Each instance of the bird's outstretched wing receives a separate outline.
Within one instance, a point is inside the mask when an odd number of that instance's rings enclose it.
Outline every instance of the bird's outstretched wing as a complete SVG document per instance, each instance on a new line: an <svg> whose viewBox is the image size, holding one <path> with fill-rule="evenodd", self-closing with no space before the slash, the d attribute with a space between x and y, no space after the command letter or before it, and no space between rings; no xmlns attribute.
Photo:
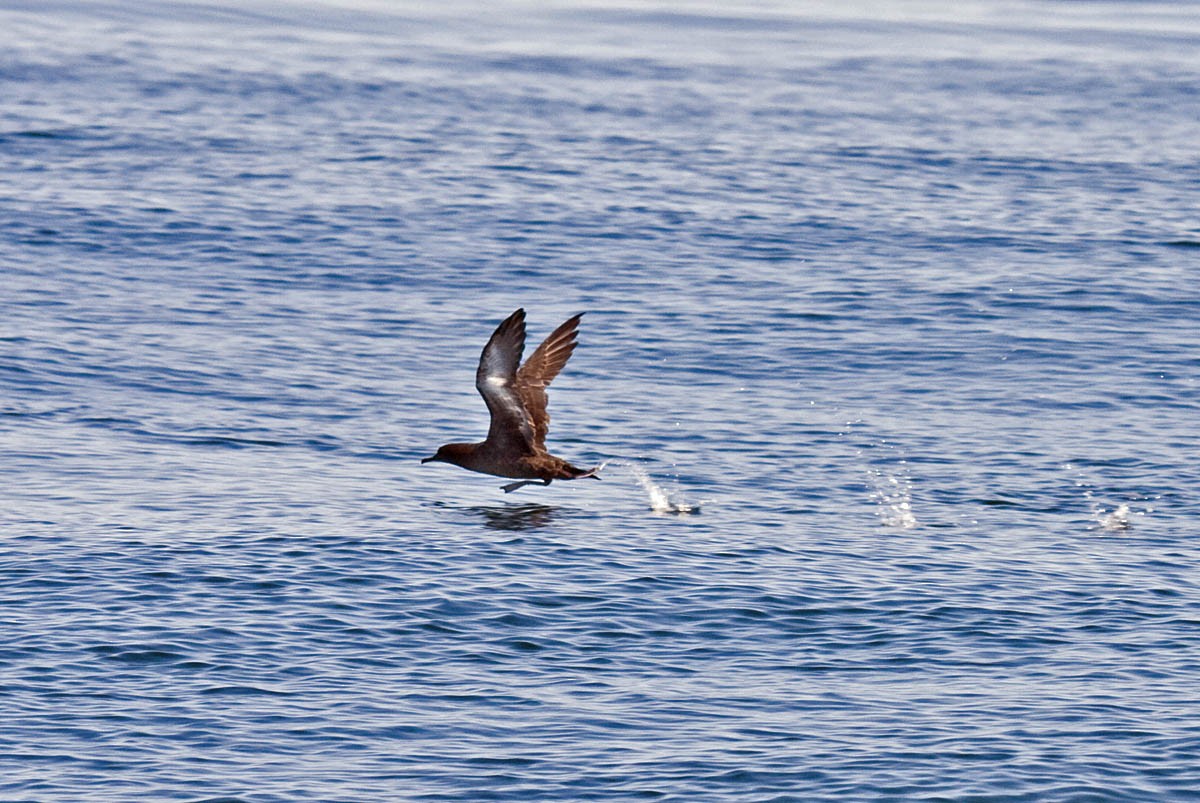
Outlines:
<svg viewBox="0 0 1200 803"><path fill-rule="evenodd" d="M531 451L535 442L535 432L518 391L519 383L518 372L525 341L525 311L519 308L502 322L494 332L482 352L476 376L476 386L491 414L488 441L500 447L515 449L519 452Z"/></svg>
<svg viewBox="0 0 1200 803"><path fill-rule="evenodd" d="M545 339L516 372L515 388L532 430L534 448L539 450L543 448L550 420L547 408L548 401L546 389L566 364L576 346L577 328L582 317L582 312L568 319Z"/></svg>

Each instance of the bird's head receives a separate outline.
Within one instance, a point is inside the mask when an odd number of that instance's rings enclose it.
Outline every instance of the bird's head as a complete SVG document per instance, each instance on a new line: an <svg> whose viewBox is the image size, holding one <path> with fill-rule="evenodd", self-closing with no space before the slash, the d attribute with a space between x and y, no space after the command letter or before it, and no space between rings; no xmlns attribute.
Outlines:
<svg viewBox="0 0 1200 803"><path fill-rule="evenodd" d="M423 464L431 462L443 462L461 466L463 465L466 458L471 452L472 445L464 443L451 443L440 446L435 455L425 458L420 461Z"/></svg>

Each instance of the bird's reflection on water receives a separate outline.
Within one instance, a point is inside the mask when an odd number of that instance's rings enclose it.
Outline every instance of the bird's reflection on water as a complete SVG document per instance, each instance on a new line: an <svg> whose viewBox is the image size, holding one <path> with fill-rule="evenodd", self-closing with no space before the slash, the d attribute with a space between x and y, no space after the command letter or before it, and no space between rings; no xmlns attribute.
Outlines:
<svg viewBox="0 0 1200 803"><path fill-rule="evenodd" d="M470 512L480 515L483 520L484 526L493 529L507 531L521 531L535 529L548 525L556 516L558 509L546 505L530 503L521 505L483 506L468 508Z"/></svg>

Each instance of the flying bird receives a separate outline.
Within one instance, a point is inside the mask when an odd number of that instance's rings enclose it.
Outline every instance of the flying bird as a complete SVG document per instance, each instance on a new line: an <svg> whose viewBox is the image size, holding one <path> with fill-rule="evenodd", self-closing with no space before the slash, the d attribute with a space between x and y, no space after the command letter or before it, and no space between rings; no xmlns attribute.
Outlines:
<svg viewBox="0 0 1200 803"><path fill-rule="evenodd" d="M590 477L598 479L599 465L585 471L546 451L545 440L549 426L546 389L563 368L575 349L577 329L583 313L571 317L551 333L521 365L526 335L524 309L518 309L497 327L482 352L476 374L476 387L489 409L491 420L487 438L480 443L451 443L440 446L434 456L423 459L422 463L445 462L473 471L519 480L500 487L507 493L532 484L549 485L553 479L568 480Z"/></svg>

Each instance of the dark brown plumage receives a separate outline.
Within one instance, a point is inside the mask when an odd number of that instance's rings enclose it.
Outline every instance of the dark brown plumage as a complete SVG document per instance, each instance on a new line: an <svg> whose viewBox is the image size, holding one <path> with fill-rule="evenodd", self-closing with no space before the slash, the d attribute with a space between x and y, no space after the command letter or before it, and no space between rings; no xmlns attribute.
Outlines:
<svg viewBox="0 0 1200 803"><path fill-rule="evenodd" d="M524 309L518 309L497 327L482 352L476 375L476 386L492 415L487 438L480 443L452 443L441 446L435 455L420 462L447 462L473 471L522 480L502 486L507 493L529 484L549 485L553 479L566 480L597 476L598 467L588 470L580 469L546 451L545 440L549 427L547 388L565 365L575 349L577 328L583 313L571 317L552 332L521 365L526 334Z"/></svg>

